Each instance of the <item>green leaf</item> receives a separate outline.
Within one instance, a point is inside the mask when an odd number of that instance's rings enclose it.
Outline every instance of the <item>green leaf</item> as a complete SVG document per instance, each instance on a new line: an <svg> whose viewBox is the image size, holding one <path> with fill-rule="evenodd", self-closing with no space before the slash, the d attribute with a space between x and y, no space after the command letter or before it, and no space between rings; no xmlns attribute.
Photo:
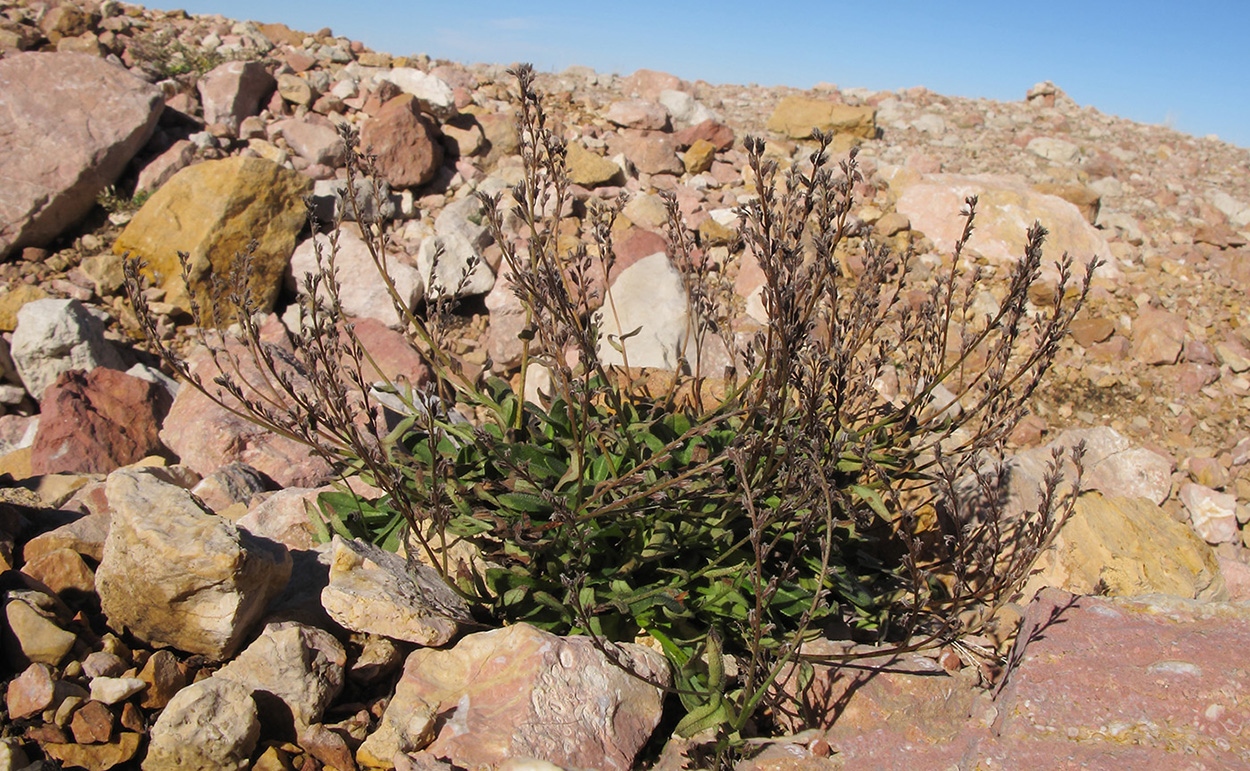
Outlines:
<svg viewBox="0 0 1250 771"><path fill-rule="evenodd" d="M884 519L888 521L892 518L879 492L868 487L861 485L854 484L849 486L850 492L866 502L872 510Z"/></svg>

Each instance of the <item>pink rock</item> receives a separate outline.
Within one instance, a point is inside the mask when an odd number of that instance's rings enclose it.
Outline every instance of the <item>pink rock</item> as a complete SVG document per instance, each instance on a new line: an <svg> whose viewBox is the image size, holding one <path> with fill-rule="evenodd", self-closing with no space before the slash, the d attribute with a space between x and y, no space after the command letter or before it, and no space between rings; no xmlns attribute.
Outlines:
<svg viewBox="0 0 1250 771"><path fill-rule="evenodd" d="M41 402L40 422L32 448L31 467L34 474L71 472L86 473L104 473L160 452L161 446L158 436L159 421L169 408L168 392L160 385L110 369L100 367L87 372L71 370L61 374L45 392Z"/></svg>
<svg viewBox="0 0 1250 771"><path fill-rule="evenodd" d="M1241 539L1236 516L1236 497L1230 494L1219 492L1199 484L1187 483L1180 488L1179 497L1188 515L1195 532L1210 544L1235 543Z"/></svg>
<svg viewBox="0 0 1250 771"><path fill-rule="evenodd" d="M1044 262L1055 262L1066 251L1082 264L1097 258L1108 260L1099 275L1114 278L1114 262L1108 245L1102 234L1087 222L1078 207L1058 197L1037 192L1017 178L993 175L930 174L917 182L908 179L909 175L899 175L891 184L898 194L897 211L909 217L912 227L928 236L942 253L949 253L962 232L964 220L960 215L966 196L979 195L976 230L968 245L993 262L1015 263L1024 253L1027 229L1038 220L1050 231L1044 247Z"/></svg>
<svg viewBox="0 0 1250 771"><path fill-rule="evenodd" d="M317 496L322 492L327 492L333 489L328 487L314 489L293 487L278 491L251 508L246 515L237 520L236 525L254 534L279 542L293 550L313 550L318 545L309 523L310 512L317 512Z"/></svg>
<svg viewBox="0 0 1250 771"><path fill-rule="evenodd" d="M395 188L415 187L427 183L436 176L443 159L443 150L436 127L428 118L421 114L417 99L410 94L403 94L386 102L370 120L366 121L361 132L361 149L365 152L375 155L378 172Z"/></svg>
<svg viewBox="0 0 1250 771"><path fill-rule="evenodd" d="M604 117L609 121L619 126L635 129L663 131L669 127L669 115L667 110L661 105L655 102L640 100L629 100L610 104Z"/></svg>
<svg viewBox="0 0 1250 771"><path fill-rule="evenodd" d="M690 146L700 139L710 142L720 151L728 150L732 146L734 139L734 133L732 129L725 125L714 120L709 119L688 128L676 132L672 135L679 148L685 148Z"/></svg>
<svg viewBox="0 0 1250 771"><path fill-rule="evenodd" d="M219 123L228 126L232 132L237 132L242 119L258 113L263 102L274 90L277 82L260 61L231 61L220 65L203 76L197 84L203 107L204 119L207 124Z"/></svg>
<svg viewBox="0 0 1250 771"><path fill-rule="evenodd" d="M373 361L366 373L367 378L389 380L393 382L406 382L414 386L422 385L430 380L430 370L425 361L412 345L408 337L374 318L362 318L355 320L354 331L362 346L371 353Z"/></svg>
<svg viewBox="0 0 1250 771"><path fill-rule="evenodd" d="M16 720L40 713L52 705L56 684L50 668L44 664L34 663L9 683L6 693L6 704L9 720Z"/></svg>
<svg viewBox="0 0 1250 771"><path fill-rule="evenodd" d="M502 274L485 298L485 304L489 312L488 349L491 360L495 365L506 369L519 366L523 353L524 345L519 336L525 327L525 312L524 307L507 278L507 274Z"/></svg>
<svg viewBox="0 0 1250 771"><path fill-rule="evenodd" d="M689 93L693 90L691 84L671 74L647 69L639 69L622 81L622 92L640 99L658 100L660 93L665 90L683 91Z"/></svg>
<svg viewBox="0 0 1250 771"><path fill-rule="evenodd" d="M672 174L679 175L684 172L684 167L677 153L677 145L671 135L660 133L631 130L623 130L615 146L615 151L623 152L628 159L640 172L648 174Z"/></svg>
<svg viewBox="0 0 1250 771"><path fill-rule="evenodd" d="M308 446L275 434L233 414L191 386L183 386L175 399L161 430L161 437L167 447L179 455L183 463L204 476L233 461L242 461L268 476L283 487L294 486L314 487L331 478L331 469L326 461L313 455ZM190 358L189 365L209 389L218 390L212 379L221 373L206 352L201 350ZM231 349L242 365L242 375L252 384L263 384L259 371L242 346L232 345ZM285 361L288 354L279 354L277 361L299 384L303 377L299 370ZM233 398L224 396L229 403Z"/></svg>
<svg viewBox="0 0 1250 771"><path fill-rule="evenodd" d="M1131 355L1137 360L1146 364L1172 364L1178 360L1183 348L1186 331L1185 319L1178 315L1165 311L1146 308L1140 311L1132 326Z"/></svg>
<svg viewBox="0 0 1250 771"><path fill-rule="evenodd" d="M383 727L406 720L422 703L438 714L440 731L428 750L433 755L468 768L494 767L511 757L532 757L566 768L590 768L622 771L628 769L660 720L661 691L616 667L585 637L559 637L522 623L505 628L469 635L449 650L419 649L409 656L395 694L382 720ZM624 644L622 652L626 662L648 678L668 679L667 666L659 653L640 645ZM384 743L371 737L361 749L362 754ZM391 752L418 749L414 746L384 747Z"/></svg>
<svg viewBox="0 0 1250 771"><path fill-rule="evenodd" d="M0 260L19 247L45 245L91 209L98 193L117 180L126 165L151 134L162 108L159 90L123 70L89 54L19 53L0 60L0 94L4 94L5 107L0 113L0 166L10 183L0 186Z"/></svg>
<svg viewBox="0 0 1250 771"><path fill-rule="evenodd" d="M614 279L621 272L641 259L659 252L667 254L670 249L666 238L654 232L636 227L632 227L622 233L615 233L613 239L616 260L612 269L610 278Z"/></svg>
<svg viewBox="0 0 1250 771"><path fill-rule="evenodd" d="M136 192L152 192L159 188L179 171L194 162L196 149L194 144L184 139L176 142L167 150L148 163L140 173L136 185Z"/></svg>
<svg viewBox="0 0 1250 771"><path fill-rule="evenodd" d="M1177 388L1181 393L1190 394L1195 394L1218 380L1220 375L1220 370L1208 364L1187 362L1177 366Z"/></svg>
<svg viewBox="0 0 1250 771"><path fill-rule="evenodd" d="M291 149L297 154L311 163L334 167L342 166L346 156L346 147L335 126L329 119L316 115L308 115L302 120L292 120L284 122L282 133Z"/></svg>

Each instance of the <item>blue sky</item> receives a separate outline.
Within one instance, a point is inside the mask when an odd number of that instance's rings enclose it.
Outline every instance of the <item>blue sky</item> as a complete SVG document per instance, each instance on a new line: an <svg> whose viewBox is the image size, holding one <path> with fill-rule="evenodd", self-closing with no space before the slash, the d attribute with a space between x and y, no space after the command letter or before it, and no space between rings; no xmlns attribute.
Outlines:
<svg viewBox="0 0 1250 771"><path fill-rule="evenodd" d="M336 0L188 0L183 7L192 12L283 23L309 32L324 27L395 55L423 53L460 62L530 62L542 70L559 70L576 63L623 75L644 67L711 82L809 87L820 81L887 90L921 85L947 95L1018 101L1036 81L1052 80L1080 104L1144 123L1165 124L1197 136L1210 135L1250 148L1250 1L1190 0L1183 2L1105 0L889 1L722 0L716 3L677 0L506 2L495 0L460 0L356 3Z"/></svg>

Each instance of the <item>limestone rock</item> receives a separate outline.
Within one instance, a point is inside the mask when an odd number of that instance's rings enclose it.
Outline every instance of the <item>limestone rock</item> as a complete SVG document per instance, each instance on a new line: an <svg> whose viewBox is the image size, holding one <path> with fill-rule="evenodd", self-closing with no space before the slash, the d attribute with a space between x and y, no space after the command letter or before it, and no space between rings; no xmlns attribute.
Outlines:
<svg viewBox="0 0 1250 771"><path fill-rule="evenodd" d="M0 188L0 260L22 246L43 246L91 210L98 193L117 180L132 157L148 141L163 107L160 91L124 70L91 55L63 53L19 53L0 59L0 94L4 94L5 108L0 113L0 165L8 182Z"/></svg>
<svg viewBox="0 0 1250 771"><path fill-rule="evenodd" d="M1071 203L1055 196L1037 192L1016 178L994 175L933 174L911 183L903 176L897 176L891 185L898 195L896 210L909 217L913 228L927 235L941 252L949 254L962 233L964 219L958 215L965 206L965 197L979 195L975 232L968 245L990 261L1012 264L1024 255L1027 229L1039 220L1049 233L1044 248L1044 261L1054 262L1067 252L1083 265L1095 259L1112 260L1112 255L1105 239ZM1114 276L1110 262L1099 275Z"/></svg>
<svg viewBox="0 0 1250 771"><path fill-rule="evenodd" d="M671 264L665 254L659 253L642 259L620 273L611 286L611 307L606 302L602 310L600 356L605 364L627 364L631 367L652 367L676 371L681 357L687 355L687 344L691 319L681 275ZM623 354L610 343L615 340L625 349ZM628 336L637 329L637 334Z"/></svg>
<svg viewBox="0 0 1250 771"><path fill-rule="evenodd" d="M205 124L223 124L237 134L242 120L259 112L262 105L277 83L261 61L228 61L214 68L199 79L196 84L200 97Z"/></svg>
<svg viewBox="0 0 1250 771"><path fill-rule="evenodd" d="M332 477L328 462L312 454L307 446L277 435L233 414L193 388L182 388L175 399L161 429L161 440L188 466L201 475L207 475L232 461L241 461L272 479L281 486L317 486ZM188 356L188 365L210 388L220 372L206 351L199 350ZM288 349L274 343L274 356L282 371L298 386L305 381L302 370L294 365ZM232 343L229 349L242 363L240 376L251 384L263 383L260 372L241 345Z"/></svg>
<svg viewBox="0 0 1250 771"><path fill-rule="evenodd" d="M318 164L332 168L342 166L346 157L346 146L336 127L330 120L315 114L310 114L303 119L286 121L282 125L282 135L291 149L299 156L312 164Z"/></svg>
<svg viewBox="0 0 1250 771"><path fill-rule="evenodd" d="M215 673L214 677L239 683L250 691L260 711L263 722L300 730L320 721L325 709L343 687L346 655L342 646L331 634L323 630L293 622L269 623L257 638L232 661Z"/></svg>
<svg viewBox="0 0 1250 771"><path fill-rule="evenodd" d="M17 284L8 286L8 291L0 296L0 332L11 332L15 330L17 325L17 315L21 308L30 302L49 298L48 292L37 285L27 284ZM9 377L12 373L7 365L5 375Z"/></svg>
<svg viewBox="0 0 1250 771"><path fill-rule="evenodd" d="M58 666L70 652L77 639L76 635L64 629L23 599L11 599L3 606L8 632L17 646L17 650L9 650L10 659L24 663L29 662Z"/></svg>
<svg viewBox="0 0 1250 771"><path fill-rule="evenodd" d="M361 541L346 541L336 535L333 541L329 584L321 593L322 604L330 617L346 628L429 646L443 645L455 637L459 630L459 621L468 618L468 611L462 599L444 584L434 569L420 564L411 569L404 558Z"/></svg>
<svg viewBox="0 0 1250 771"><path fill-rule="evenodd" d="M669 89L661 91L658 98L659 103L667 110L674 124L689 127L710 121L715 122L720 120L720 116L688 93L683 91Z"/></svg>
<svg viewBox="0 0 1250 771"><path fill-rule="evenodd" d="M258 495L265 492L269 486L263 475L258 471L244 463L236 461L224 465L204 477L191 488L191 492L211 511L219 513L238 504L248 505Z"/></svg>
<svg viewBox="0 0 1250 771"><path fill-rule="evenodd" d="M1161 310L1143 309L1133 321L1133 331L1130 351L1134 358L1145 364L1174 364L1179 360L1184 345L1186 329L1185 320L1179 315Z"/></svg>
<svg viewBox="0 0 1250 771"><path fill-rule="evenodd" d="M1218 492L1202 485L1189 483L1182 486L1180 490L1180 500L1184 506L1194 530L1205 541L1211 544L1236 543L1240 540L1240 536L1236 514L1236 497L1230 494Z"/></svg>
<svg viewBox="0 0 1250 771"><path fill-rule="evenodd" d="M378 173L395 188L417 187L431 181L436 175L443 160L443 150L436 127L428 118L420 114L417 99L411 95L400 95L384 104L377 114L365 122L360 135L360 147L363 152L376 156L375 162Z"/></svg>
<svg viewBox="0 0 1250 771"><path fill-rule="evenodd" d="M249 759L260 735L260 725L256 706L247 687L225 679L209 677L183 689L171 700L152 727L149 748L142 765L143 771L244 771L249 768Z"/></svg>
<svg viewBox="0 0 1250 771"><path fill-rule="evenodd" d="M171 399L163 387L116 370L100 367L87 372L75 370L64 372L45 392L41 404L40 422L32 448L32 473L43 475L62 472L105 473L162 451L158 435L159 423L168 410Z"/></svg>
<svg viewBox="0 0 1250 771"><path fill-rule="evenodd" d="M142 743L143 737L140 733L129 731L122 731L109 741L95 744L46 742L41 748L65 768L78 768L90 771L103 771L122 765L135 758Z"/></svg>
<svg viewBox="0 0 1250 771"><path fill-rule="evenodd" d="M616 101L609 105L604 117L609 121L621 127L657 131L662 131L668 128L669 120L669 113L662 105L652 102L641 100Z"/></svg>
<svg viewBox="0 0 1250 771"><path fill-rule="evenodd" d="M565 162L570 181L576 184L589 188L610 184L617 184L623 181L623 171L617 164L587 149L579 142L571 142L567 145Z"/></svg>
<svg viewBox="0 0 1250 771"><path fill-rule="evenodd" d="M685 169L681 159L678 155L676 143L671 135L655 132L644 132L628 130L623 132L619 140L619 147L629 161L639 172L647 174L669 174L680 175Z"/></svg>
<svg viewBox="0 0 1250 771"><path fill-rule="evenodd" d="M1054 548L1042 554L1037 564L1038 574L1032 577L1024 593L1029 598L1042 587L1049 586L1080 594L1103 594L1126 597L1157 593L1207 601L1227 601L1228 593L1214 552L1184 524L1177 522L1155 504L1140 498L1107 497L1096 493L1081 496L1073 515L1057 535Z"/></svg>
<svg viewBox="0 0 1250 771"><path fill-rule="evenodd" d="M452 88L444 81L438 77L410 67L395 67L381 74L381 79L394 84L403 92L413 97L422 110L441 120L449 119L455 112L455 98Z"/></svg>
<svg viewBox="0 0 1250 771"><path fill-rule="evenodd" d="M466 767L494 767L510 757L531 757L566 767L627 770L659 721L662 700L660 691L618 668L585 637L557 637L526 624L469 635L449 650L419 649L408 657L396 694L384 713L382 725L407 725L407 721L432 711L440 717L437 736L428 749L432 755ZM623 644L622 652L627 664L652 679L667 680L667 665L658 653L641 645ZM404 742L385 744L372 735L359 750L358 759L390 757L385 752L416 750L421 731L409 731Z"/></svg>
<svg viewBox="0 0 1250 771"><path fill-rule="evenodd" d="M209 293L212 277L227 280L254 239L258 244L250 259L248 285L258 312L272 307L298 235L304 226L306 212L301 198L311 190L311 179L264 159L239 157L197 164L183 169L150 197L115 242L114 252L146 260L148 273L165 292L165 301L189 312L191 304L178 261L178 251L189 253L191 287L204 313L214 306ZM218 317L217 323L229 323L230 316ZM202 321L209 324L214 320L207 316Z"/></svg>
<svg viewBox="0 0 1250 771"><path fill-rule="evenodd" d="M346 223L340 228L337 252L334 256L340 299L344 312L351 317L376 319L387 325L395 325L401 321L387 288L380 276L358 226L353 223ZM328 265L331 251L329 237L318 235L301 243L295 250L290 262L291 284L301 294L306 294L305 274L315 273L317 269L316 249L320 247L323 261ZM393 252L387 255L387 273L403 301L409 308L413 307L423 291L422 273L408 261L407 255ZM322 289L323 298L328 297L326 290Z"/></svg>
<svg viewBox="0 0 1250 771"><path fill-rule="evenodd" d="M767 129L795 139L809 138L814 129L866 139L876 138L875 108L869 107L854 107L820 99L797 96L784 97L767 121Z"/></svg>
<svg viewBox="0 0 1250 771"><path fill-rule="evenodd" d="M112 523L96 579L102 608L114 629L127 629L139 639L220 660L233 654L263 613L268 602L281 591L291 572L291 558L284 547L242 532L227 521L203 509L188 492L140 471L120 470L108 476L107 493L112 512Z"/></svg>
<svg viewBox="0 0 1250 771"><path fill-rule="evenodd" d="M122 361L113 345L104 339L104 324L78 300L49 299L26 302L18 313L11 349L12 358L26 388L37 399L42 399L45 390L63 373L70 370L90 371L98 367L122 369Z"/></svg>

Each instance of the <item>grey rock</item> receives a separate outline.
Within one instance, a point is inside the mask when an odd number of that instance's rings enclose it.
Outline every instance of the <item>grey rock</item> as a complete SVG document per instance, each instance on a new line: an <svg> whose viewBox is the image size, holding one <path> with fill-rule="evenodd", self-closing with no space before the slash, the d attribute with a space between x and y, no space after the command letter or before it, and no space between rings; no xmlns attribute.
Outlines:
<svg viewBox="0 0 1250 771"><path fill-rule="evenodd" d="M247 687L226 679L209 677L179 691L170 701L152 727L148 752L142 764L143 771L245 771L249 766L250 756L259 738L261 728L256 706Z"/></svg>
<svg viewBox="0 0 1250 771"><path fill-rule="evenodd" d="M17 313L17 327L13 334L11 353L17 370L28 391L38 400L61 373L71 370L88 371L100 366L124 370L122 359L113 345L104 339L104 324L76 300L54 299L49 298L25 303Z"/></svg>

